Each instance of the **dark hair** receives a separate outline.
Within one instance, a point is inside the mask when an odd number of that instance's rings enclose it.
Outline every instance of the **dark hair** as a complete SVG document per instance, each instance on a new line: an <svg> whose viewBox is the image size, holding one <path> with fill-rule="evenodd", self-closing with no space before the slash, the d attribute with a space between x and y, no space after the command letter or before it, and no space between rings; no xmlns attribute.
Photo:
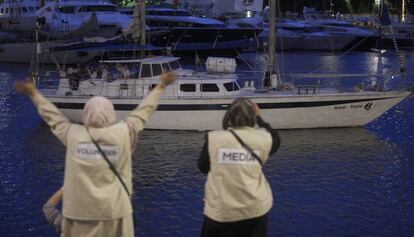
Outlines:
<svg viewBox="0 0 414 237"><path fill-rule="evenodd" d="M251 127L255 126L256 122L256 117L254 109L254 105L253 102L248 99L244 98L238 98L230 105L223 119L222 125L224 129L228 129L230 127L238 127L247 126Z"/></svg>

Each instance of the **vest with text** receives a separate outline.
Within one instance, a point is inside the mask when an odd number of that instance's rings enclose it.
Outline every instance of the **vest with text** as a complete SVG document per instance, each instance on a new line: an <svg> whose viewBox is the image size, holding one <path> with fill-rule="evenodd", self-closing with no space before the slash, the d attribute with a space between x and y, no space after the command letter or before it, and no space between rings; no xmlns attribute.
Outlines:
<svg viewBox="0 0 414 237"><path fill-rule="evenodd" d="M272 206L273 202L272 192L269 184L263 172L260 164L236 139L229 131L213 131L208 134L208 150L210 158L210 170L208 174L205 189L205 199L204 214L215 221L224 222L230 222L237 221L259 217L267 213ZM263 163L267 161L272 144L272 136L266 130L261 128L244 127L242 128L233 129L238 136L259 156Z"/></svg>

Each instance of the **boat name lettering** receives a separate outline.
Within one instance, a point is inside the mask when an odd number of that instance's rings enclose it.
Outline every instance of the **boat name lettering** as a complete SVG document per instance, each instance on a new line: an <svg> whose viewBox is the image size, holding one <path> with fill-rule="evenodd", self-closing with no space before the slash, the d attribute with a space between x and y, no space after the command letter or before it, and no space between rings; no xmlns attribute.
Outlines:
<svg viewBox="0 0 414 237"><path fill-rule="evenodd" d="M344 105L340 105L334 106L335 111L336 110L353 109L359 109L366 108L364 109L368 110L370 109L372 105L372 103L368 103L371 104L371 105L368 105L368 104L364 106L365 105L360 104Z"/></svg>

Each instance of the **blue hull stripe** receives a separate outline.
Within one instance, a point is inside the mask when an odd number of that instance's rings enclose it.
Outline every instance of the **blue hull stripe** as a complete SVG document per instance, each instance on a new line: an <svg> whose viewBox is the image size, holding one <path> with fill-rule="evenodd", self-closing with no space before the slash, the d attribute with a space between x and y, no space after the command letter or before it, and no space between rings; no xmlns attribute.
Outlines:
<svg viewBox="0 0 414 237"><path fill-rule="evenodd" d="M381 100L399 98L397 97L385 97L387 98L364 99L346 100L324 101L298 102L292 102L270 103L260 103L258 104L261 109L282 109L303 108L318 107L340 105L354 103L361 103L371 101L376 101ZM226 110L229 104L173 104L165 105L161 104L158 108L159 111L188 111L195 110L193 111L212 110ZM83 103L56 102L55 105L60 109L83 109L85 103ZM137 104L114 104L115 110L122 111L130 111L136 108Z"/></svg>

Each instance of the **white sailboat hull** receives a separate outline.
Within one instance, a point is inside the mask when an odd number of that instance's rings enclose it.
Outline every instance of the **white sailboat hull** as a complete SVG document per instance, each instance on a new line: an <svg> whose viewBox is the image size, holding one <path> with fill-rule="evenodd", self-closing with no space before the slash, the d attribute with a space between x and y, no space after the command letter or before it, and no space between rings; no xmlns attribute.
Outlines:
<svg viewBox="0 0 414 237"><path fill-rule="evenodd" d="M276 129L318 128L333 127L354 127L363 126L374 120L407 97L412 92L367 92L366 95L348 93L343 95L303 96L257 96L251 98L254 102L258 103L262 111L262 117ZM222 120L228 106L235 98L224 98L220 99L214 98L191 99L187 98L162 98L158 110L152 115L147 123L146 128L153 129L192 130L211 130L220 129ZM82 122L82 106L90 98L60 97L46 96L73 122ZM122 119L140 103L140 99L128 98L113 98L110 100L114 103L118 119Z"/></svg>

